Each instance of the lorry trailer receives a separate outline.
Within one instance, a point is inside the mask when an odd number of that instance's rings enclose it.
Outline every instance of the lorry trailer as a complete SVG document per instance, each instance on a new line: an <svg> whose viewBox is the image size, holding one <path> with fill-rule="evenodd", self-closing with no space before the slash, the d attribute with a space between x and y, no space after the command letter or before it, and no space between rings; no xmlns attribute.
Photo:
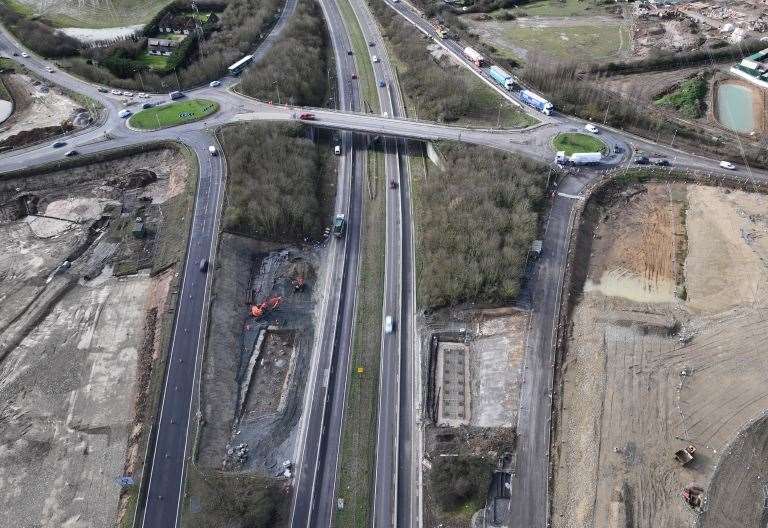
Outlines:
<svg viewBox="0 0 768 528"><path fill-rule="evenodd" d="M516 83L513 76L504 70L495 65L488 68L488 73L491 77L496 82L507 90L512 90Z"/></svg>
<svg viewBox="0 0 768 528"><path fill-rule="evenodd" d="M602 155L600 152L580 153L574 153L567 157L564 151L557 151L555 160L557 164L562 165L572 164L573 165L588 165L600 163L602 159Z"/></svg>
<svg viewBox="0 0 768 528"><path fill-rule="evenodd" d="M554 108L553 104L540 96L528 90L522 90L520 93L520 97L523 102L528 105L547 115L550 115Z"/></svg>
<svg viewBox="0 0 768 528"><path fill-rule="evenodd" d="M463 51L466 57L470 59L476 66L480 67L484 65L485 60L483 56L478 52L470 47L465 47Z"/></svg>

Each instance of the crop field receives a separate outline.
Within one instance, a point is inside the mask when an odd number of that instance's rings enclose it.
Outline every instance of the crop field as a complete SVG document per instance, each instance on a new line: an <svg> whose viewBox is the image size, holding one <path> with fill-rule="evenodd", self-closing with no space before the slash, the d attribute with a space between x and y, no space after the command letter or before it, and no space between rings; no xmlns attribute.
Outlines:
<svg viewBox="0 0 768 528"><path fill-rule="evenodd" d="M104 28L128 26L147 22L161 9L171 1L168 0L2 0L3 3L23 15L40 15L58 27L97 28Z"/></svg>
<svg viewBox="0 0 768 528"><path fill-rule="evenodd" d="M588 153L591 152L600 152L605 148L605 144L599 139L590 135L579 133L560 133L553 140L553 146L556 151L565 151L565 154L569 156L576 152Z"/></svg>
<svg viewBox="0 0 768 528"><path fill-rule="evenodd" d="M132 116L129 121L130 125L136 128L147 130L152 130L169 127L200 120L218 111L219 107L218 103L206 100L198 99L173 103L141 111Z"/></svg>

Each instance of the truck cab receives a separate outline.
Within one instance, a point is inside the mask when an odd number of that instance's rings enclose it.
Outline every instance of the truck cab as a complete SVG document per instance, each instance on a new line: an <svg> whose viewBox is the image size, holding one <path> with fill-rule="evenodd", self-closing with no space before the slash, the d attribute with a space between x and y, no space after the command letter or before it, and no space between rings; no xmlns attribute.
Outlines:
<svg viewBox="0 0 768 528"><path fill-rule="evenodd" d="M333 234L336 238L340 238L344 236L346 228L346 223L345 214L340 213L335 216L332 230Z"/></svg>

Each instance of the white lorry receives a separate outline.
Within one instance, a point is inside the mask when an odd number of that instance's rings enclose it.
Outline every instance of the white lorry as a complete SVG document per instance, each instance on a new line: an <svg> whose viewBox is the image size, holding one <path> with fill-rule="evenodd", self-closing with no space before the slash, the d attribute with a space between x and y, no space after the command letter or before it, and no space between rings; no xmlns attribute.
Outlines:
<svg viewBox="0 0 768 528"><path fill-rule="evenodd" d="M218 154L218 152L215 146L212 145L208 147L208 150L211 156L217 156Z"/></svg>
<svg viewBox="0 0 768 528"><path fill-rule="evenodd" d="M600 152L580 153L574 153L568 157L564 151L558 151L555 160L557 164L562 165L572 164L573 165L588 165L600 163L602 159L602 155Z"/></svg>

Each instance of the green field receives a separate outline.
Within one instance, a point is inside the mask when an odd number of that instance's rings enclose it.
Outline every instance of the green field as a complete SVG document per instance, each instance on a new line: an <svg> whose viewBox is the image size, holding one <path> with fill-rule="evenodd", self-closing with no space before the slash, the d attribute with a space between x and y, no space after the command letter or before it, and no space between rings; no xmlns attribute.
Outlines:
<svg viewBox="0 0 768 528"><path fill-rule="evenodd" d="M566 17L584 15L597 15L605 13L605 8L593 0L566 0L562 1L558 0L542 0L522 5L518 8L507 10L510 13L516 16L521 16L524 14L530 16L561 16Z"/></svg>
<svg viewBox="0 0 768 528"><path fill-rule="evenodd" d="M576 152L586 153L591 152L600 152L605 148L605 144L601 140L594 136L580 133L560 133L553 140L553 146L556 151L565 151L565 155L570 155Z"/></svg>
<svg viewBox="0 0 768 528"><path fill-rule="evenodd" d="M167 65L169 57L165 56L144 54L136 59L136 61L146 65L152 69L156 69L160 70L164 69Z"/></svg>
<svg viewBox="0 0 768 528"><path fill-rule="evenodd" d="M146 130L155 130L159 128L164 128L200 120L218 111L219 107L218 103L206 100L198 99L193 100L177 102L141 111L132 116L129 121L130 125L136 128Z"/></svg>
<svg viewBox="0 0 768 528"><path fill-rule="evenodd" d="M623 26L616 24L552 27L519 27L513 23L503 30L504 39L533 53L539 51L554 58L579 61L616 58L621 51L626 51L631 42L628 30Z"/></svg>

